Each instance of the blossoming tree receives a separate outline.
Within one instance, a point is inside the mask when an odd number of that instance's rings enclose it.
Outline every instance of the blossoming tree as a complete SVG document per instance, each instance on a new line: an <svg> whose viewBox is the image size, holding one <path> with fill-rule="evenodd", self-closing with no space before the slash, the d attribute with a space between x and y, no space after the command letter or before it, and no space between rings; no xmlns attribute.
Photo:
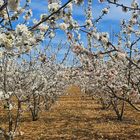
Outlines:
<svg viewBox="0 0 140 140"><path fill-rule="evenodd" d="M70 84L79 84L84 91L90 91L90 95L95 96L102 101L105 108L111 105L116 114L118 119L122 120L125 104L126 102L138 111L140 111L138 103L140 102L140 75L139 71L140 67L139 49L138 45L140 40L140 34L139 30L140 24L140 10L137 0L132 0L132 1L130 6L125 5L118 0L99 0L100 4L104 3L109 4L104 8L103 8L98 18L94 20L92 13L92 9L93 5L91 0L86 1L82 0L70 0L66 1L56 0L48 0L46 6L48 10L47 12L40 15L39 19L35 18L33 11L31 7L32 3L31 0L19 1L21 0L0 0L0 100L2 104L7 112L8 122L8 129L0 128L0 133L4 136L6 140L12 140L17 135L20 119L24 111L31 111L32 120L35 121L39 118L39 113L43 105L47 111L56 100L59 95L63 94L63 90ZM130 19L121 21L120 28L120 32L116 35L115 39L117 43L113 44L110 39L109 33L103 32L99 32L97 25L104 16L109 13L110 4L122 8L122 12L131 12ZM84 24L79 23L74 17L74 8L75 4L79 6L84 5L85 9L85 19ZM59 45L59 41L54 53L50 51L53 46L53 41L57 35L57 30L62 30L67 40L65 41L68 45L64 44ZM72 62L77 61L69 66L68 67L65 63L71 55L74 55ZM57 56L65 47L66 51L61 59ZM87 44L83 43L82 36L84 36L87 40ZM14 117L14 109L17 109L16 113L16 117ZM21 106L26 106L26 110ZM45 43L47 39L47 46Z"/></svg>

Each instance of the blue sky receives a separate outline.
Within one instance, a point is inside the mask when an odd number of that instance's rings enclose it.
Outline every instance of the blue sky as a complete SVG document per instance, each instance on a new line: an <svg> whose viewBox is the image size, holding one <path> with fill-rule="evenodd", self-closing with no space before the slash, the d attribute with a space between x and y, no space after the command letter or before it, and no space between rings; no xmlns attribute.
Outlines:
<svg viewBox="0 0 140 140"><path fill-rule="evenodd" d="M113 21L117 23L118 23L120 19L126 18L129 17L129 14L123 13L121 10L121 8L116 7L112 5L110 5L111 9L110 7L110 13L103 18L102 22L110 21L110 22L107 23L109 24L113 23L111 22ZM32 4L31 7L33 8L34 12L34 17L40 17L38 16L42 13L46 13L47 11L47 0L41 0L41 3L40 0L32 0ZM98 1L99 0L93 0L93 18L95 18L95 19L100 15L101 11L103 8L108 6L107 3L100 4ZM79 6L75 6L74 9L73 14L76 19L81 23L82 21L83 16L84 18L84 11L83 13L84 9L83 6L77 7ZM121 0L121 2L127 5L131 5L130 4L132 0ZM67 2L69 0L62 0L63 3ZM107 26L105 25L104 25L105 27ZM104 23L100 23L102 24Z"/></svg>
<svg viewBox="0 0 140 140"><path fill-rule="evenodd" d="M130 15L129 11L128 13L126 13L122 12L121 8L117 7L113 5L110 5L110 10L109 14L105 15L101 21L99 22L97 26L99 31L103 32L107 32L112 33L112 32L117 33L119 32L119 28L120 20L125 19L129 19ZM39 19L40 14L43 13L47 13L47 0L32 0L32 2L31 6L33 10L33 17ZM79 22L78 23L84 24L85 17L84 12L84 6L79 6L81 7L75 6L73 11L74 19L75 19ZM93 0L93 19L95 20L101 14L101 10L106 7L108 7L108 4L106 3L102 3L104 4L99 3L98 0ZM66 34L62 31L57 31L55 39L53 39L53 42L54 46L58 46L57 45L60 41L61 39L64 43L66 38L65 35ZM119 0L125 5L130 5L132 1L133 0ZM60 57L65 53L67 49L65 47L61 53L60 52ZM82 41L85 43L86 43L85 36L83 33L82 37ZM62 2L63 4L67 2L69 0L62 0ZM140 4L140 0L138 0L139 2L139 6Z"/></svg>
<svg viewBox="0 0 140 140"><path fill-rule="evenodd" d="M100 31L109 32L111 32L112 29L114 32L118 32L119 30L119 26L120 20L124 18L127 19L130 17L129 13L123 13L121 10L121 8L116 7L112 5L110 5L110 10L109 14L104 16L103 19L99 22L98 26L97 26ZM41 0L41 3L40 0L32 0L32 4L31 6L33 9L34 16L33 17L39 18L40 14L43 13L47 13L47 0ZM100 4L98 1L99 0L93 0L93 18L96 19L101 14L101 10L104 8L108 6L107 3ZM79 6L75 6L74 9L73 13L74 17L79 23L84 24L84 10L83 6L77 7ZM59 32L58 35L59 40L63 39L64 35L64 33L63 32ZM132 0L121 0L124 4L129 5ZM64 3L68 1L66 0L61 1Z"/></svg>

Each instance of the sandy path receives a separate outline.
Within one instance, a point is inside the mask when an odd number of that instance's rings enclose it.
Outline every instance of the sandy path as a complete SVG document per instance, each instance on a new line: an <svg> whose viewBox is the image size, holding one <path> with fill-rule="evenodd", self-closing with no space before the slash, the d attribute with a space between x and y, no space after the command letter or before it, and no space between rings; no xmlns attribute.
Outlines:
<svg viewBox="0 0 140 140"><path fill-rule="evenodd" d="M136 114L135 116L138 120L134 120L134 116L133 116L135 112L128 113L129 117L122 122L120 122L116 121L114 113L111 111L105 111L101 110L99 104L92 100L87 95L84 99L83 96L79 90L71 90L73 91L69 91L69 95L60 97L56 103L54 104L50 110L44 113L44 110L42 113L41 117L38 121L34 122L31 121L27 115L27 119L23 123L22 121L21 128L24 133L25 134L22 136L17 138L17 140L71 140L128 140L140 140L140 114Z"/></svg>

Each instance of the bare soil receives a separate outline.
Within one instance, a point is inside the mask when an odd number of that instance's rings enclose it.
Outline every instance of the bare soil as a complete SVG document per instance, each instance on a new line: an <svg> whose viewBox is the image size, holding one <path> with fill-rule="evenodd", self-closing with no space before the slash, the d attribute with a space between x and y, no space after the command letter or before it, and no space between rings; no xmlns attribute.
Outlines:
<svg viewBox="0 0 140 140"><path fill-rule="evenodd" d="M55 104L51 107L49 111L42 111L40 115L40 119L37 121L32 121L29 113L23 114L22 121L20 125L20 129L24 134L15 138L15 140L140 140L140 113L139 113L128 106L126 107L124 117L122 122L116 120L115 114L112 109L106 110L102 110L100 104L94 100L87 96L84 96L77 87L72 87L66 92L70 93L66 96L61 96ZM6 127L6 117L1 108L0 113L0 127Z"/></svg>

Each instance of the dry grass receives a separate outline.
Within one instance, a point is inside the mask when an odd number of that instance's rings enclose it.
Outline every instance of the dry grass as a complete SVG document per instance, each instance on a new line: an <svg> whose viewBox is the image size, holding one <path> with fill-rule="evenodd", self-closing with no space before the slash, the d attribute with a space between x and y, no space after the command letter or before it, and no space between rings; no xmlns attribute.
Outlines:
<svg viewBox="0 0 140 140"><path fill-rule="evenodd" d="M121 122L117 121L114 112L110 110L106 111L105 110L101 110L101 106L98 103L87 96L83 99L79 89L75 87L73 87L69 89L68 90L69 95L60 97L58 101L53 105L49 111L45 112L43 111L39 120L34 122L32 122L29 114L28 113L24 114L22 119L21 128L20 128L24 133L24 135L22 136L17 137L16 140L140 140L140 114L129 107L127 107L125 114L124 120ZM4 118L4 114L1 113L0 118L1 120L5 120ZM2 121L0 125L4 125L5 121Z"/></svg>

